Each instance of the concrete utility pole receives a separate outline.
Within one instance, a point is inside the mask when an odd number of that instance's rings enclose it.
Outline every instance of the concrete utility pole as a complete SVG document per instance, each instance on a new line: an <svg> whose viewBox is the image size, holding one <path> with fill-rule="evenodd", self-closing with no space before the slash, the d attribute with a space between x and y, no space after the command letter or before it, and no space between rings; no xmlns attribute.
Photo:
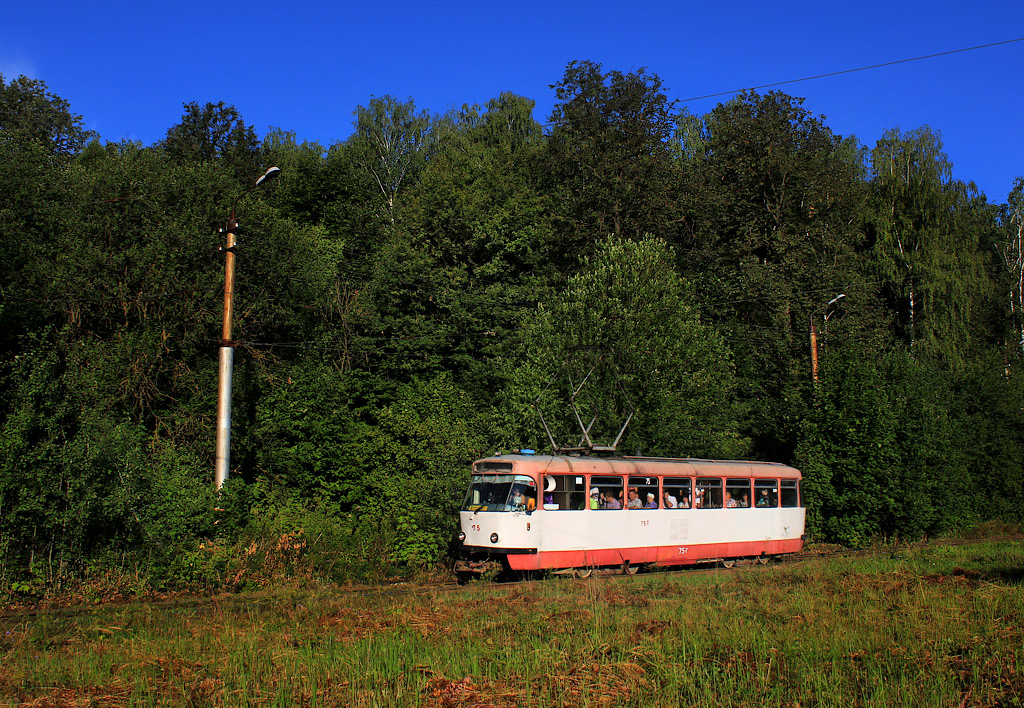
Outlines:
<svg viewBox="0 0 1024 708"><path fill-rule="evenodd" d="M233 202L230 216L224 230L226 234L226 245L220 249L226 252L226 264L223 318L219 357L219 376L217 418L215 485L219 491L229 476L230 454L231 399L234 345L232 337L233 303L235 284L235 261L236 233L238 226L236 215L236 206L247 194L260 185L277 177L281 171L277 166L270 168Z"/></svg>

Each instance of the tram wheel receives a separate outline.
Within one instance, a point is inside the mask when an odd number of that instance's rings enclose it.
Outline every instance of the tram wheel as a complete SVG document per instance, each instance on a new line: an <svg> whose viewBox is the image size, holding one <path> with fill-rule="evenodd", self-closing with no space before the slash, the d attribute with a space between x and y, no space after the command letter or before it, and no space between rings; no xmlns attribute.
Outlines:
<svg viewBox="0 0 1024 708"><path fill-rule="evenodd" d="M573 573L576 578L585 579L591 577L593 570L590 566L585 568L578 568L574 569Z"/></svg>
<svg viewBox="0 0 1024 708"><path fill-rule="evenodd" d="M735 559L725 559L721 561L722 568L730 569L734 567L736 562Z"/></svg>
<svg viewBox="0 0 1024 708"><path fill-rule="evenodd" d="M639 569L639 565L631 564L627 561L622 564L622 570L623 574L632 576L636 574Z"/></svg>
<svg viewBox="0 0 1024 708"><path fill-rule="evenodd" d="M766 565L770 563L770 557L766 555L762 555L757 557L757 563L761 565Z"/></svg>

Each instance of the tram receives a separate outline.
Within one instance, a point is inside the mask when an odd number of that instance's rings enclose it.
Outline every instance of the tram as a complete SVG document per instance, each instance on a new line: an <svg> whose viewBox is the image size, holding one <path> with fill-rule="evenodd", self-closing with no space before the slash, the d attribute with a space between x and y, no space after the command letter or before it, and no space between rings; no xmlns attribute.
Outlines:
<svg viewBox="0 0 1024 708"><path fill-rule="evenodd" d="M804 541L805 512L801 496L801 474L797 469L776 463L675 458L538 455L522 452L477 460L473 465L470 485L460 512L459 554L454 571L464 577L499 569L521 573L544 570L587 576L595 569L614 568L631 575L641 567L665 567L717 562L729 568L738 561L768 562L771 558L800 551Z"/></svg>

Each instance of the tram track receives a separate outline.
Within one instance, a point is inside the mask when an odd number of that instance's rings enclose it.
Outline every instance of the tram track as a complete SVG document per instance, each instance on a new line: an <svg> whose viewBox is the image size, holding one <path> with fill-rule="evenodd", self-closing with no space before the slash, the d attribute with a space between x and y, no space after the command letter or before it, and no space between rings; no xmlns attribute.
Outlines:
<svg viewBox="0 0 1024 708"><path fill-rule="evenodd" d="M330 591L265 595L260 592L245 594L222 594L210 596L193 596L58 606L42 605L0 610L0 620L27 619L34 617L75 617L119 609L169 611L194 609L199 611L222 610L226 606L255 606L288 602L300 604L307 598L338 599L346 597L395 597L459 591L502 590L555 579L585 582L570 575L549 573L543 577L489 582L473 581L466 583L443 581L428 583L405 583L347 588L334 588ZM1024 533L974 539L944 539L860 549L825 547L811 549L773 559L771 564L762 565L753 560L738 561L733 569L722 568L719 563L653 568L652 572L700 574L733 572L741 567L764 568L773 565L791 565L831 557L850 557L891 556L928 547L967 546L993 542L1024 541ZM622 573L620 569L599 569L589 579L603 582L636 577Z"/></svg>

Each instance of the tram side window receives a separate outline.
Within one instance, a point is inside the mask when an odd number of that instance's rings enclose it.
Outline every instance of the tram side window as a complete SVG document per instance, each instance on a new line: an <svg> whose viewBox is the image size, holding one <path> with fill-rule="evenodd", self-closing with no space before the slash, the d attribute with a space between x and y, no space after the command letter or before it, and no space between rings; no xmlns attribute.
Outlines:
<svg viewBox="0 0 1024 708"><path fill-rule="evenodd" d="M691 480L688 478L674 478L666 477L663 481L662 508L673 508L688 509L691 505Z"/></svg>
<svg viewBox="0 0 1024 708"><path fill-rule="evenodd" d="M725 505L728 508L746 508L750 506L750 480L743 478L729 478L726 480Z"/></svg>
<svg viewBox="0 0 1024 708"><path fill-rule="evenodd" d="M621 509L625 506L624 487L622 477L600 476L591 476L590 481L591 491L598 489L598 504L596 508L601 509Z"/></svg>
<svg viewBox="0 0 1024 708"><path fill-rule="evenodd" d="M715 509L722 508L723 503L722 488L722 480L717 478L713 479L702 478L697 480L696 485L694 504L694 508L709 509Z"/></svg>
<svg viewBox="0 0 1024 708"><path fill-rule="evenodd" d="M551 511L581 510L587 507L587 491L585 478L581 475L546 475L544 479L543 509Z"/></svg>
<svg viewBox="0 0 1024 708"><path fill-rule="evenodd" d="M773 508L778 506L778 484L776 480L765 480L755 480L754 489L755 507L760 508Z"/></svg>
<svg viewBox="0 0 1024 708"><path fill-rule="evenodd" d="M795 507L799 506L799 498L797 484L797 480L781 480L781 507Z"/></svg>
<svg viewBox="0 0 1024 708"><path fill-rule="evenodd" d="M640 503L640 508L649 509L656 509L660 507L659 498L658 481L658 477L649 477L633 476L628 478L628 484L629 490L636 490L638 499ZM627 504L631 496L627 490Z"/></svg>

